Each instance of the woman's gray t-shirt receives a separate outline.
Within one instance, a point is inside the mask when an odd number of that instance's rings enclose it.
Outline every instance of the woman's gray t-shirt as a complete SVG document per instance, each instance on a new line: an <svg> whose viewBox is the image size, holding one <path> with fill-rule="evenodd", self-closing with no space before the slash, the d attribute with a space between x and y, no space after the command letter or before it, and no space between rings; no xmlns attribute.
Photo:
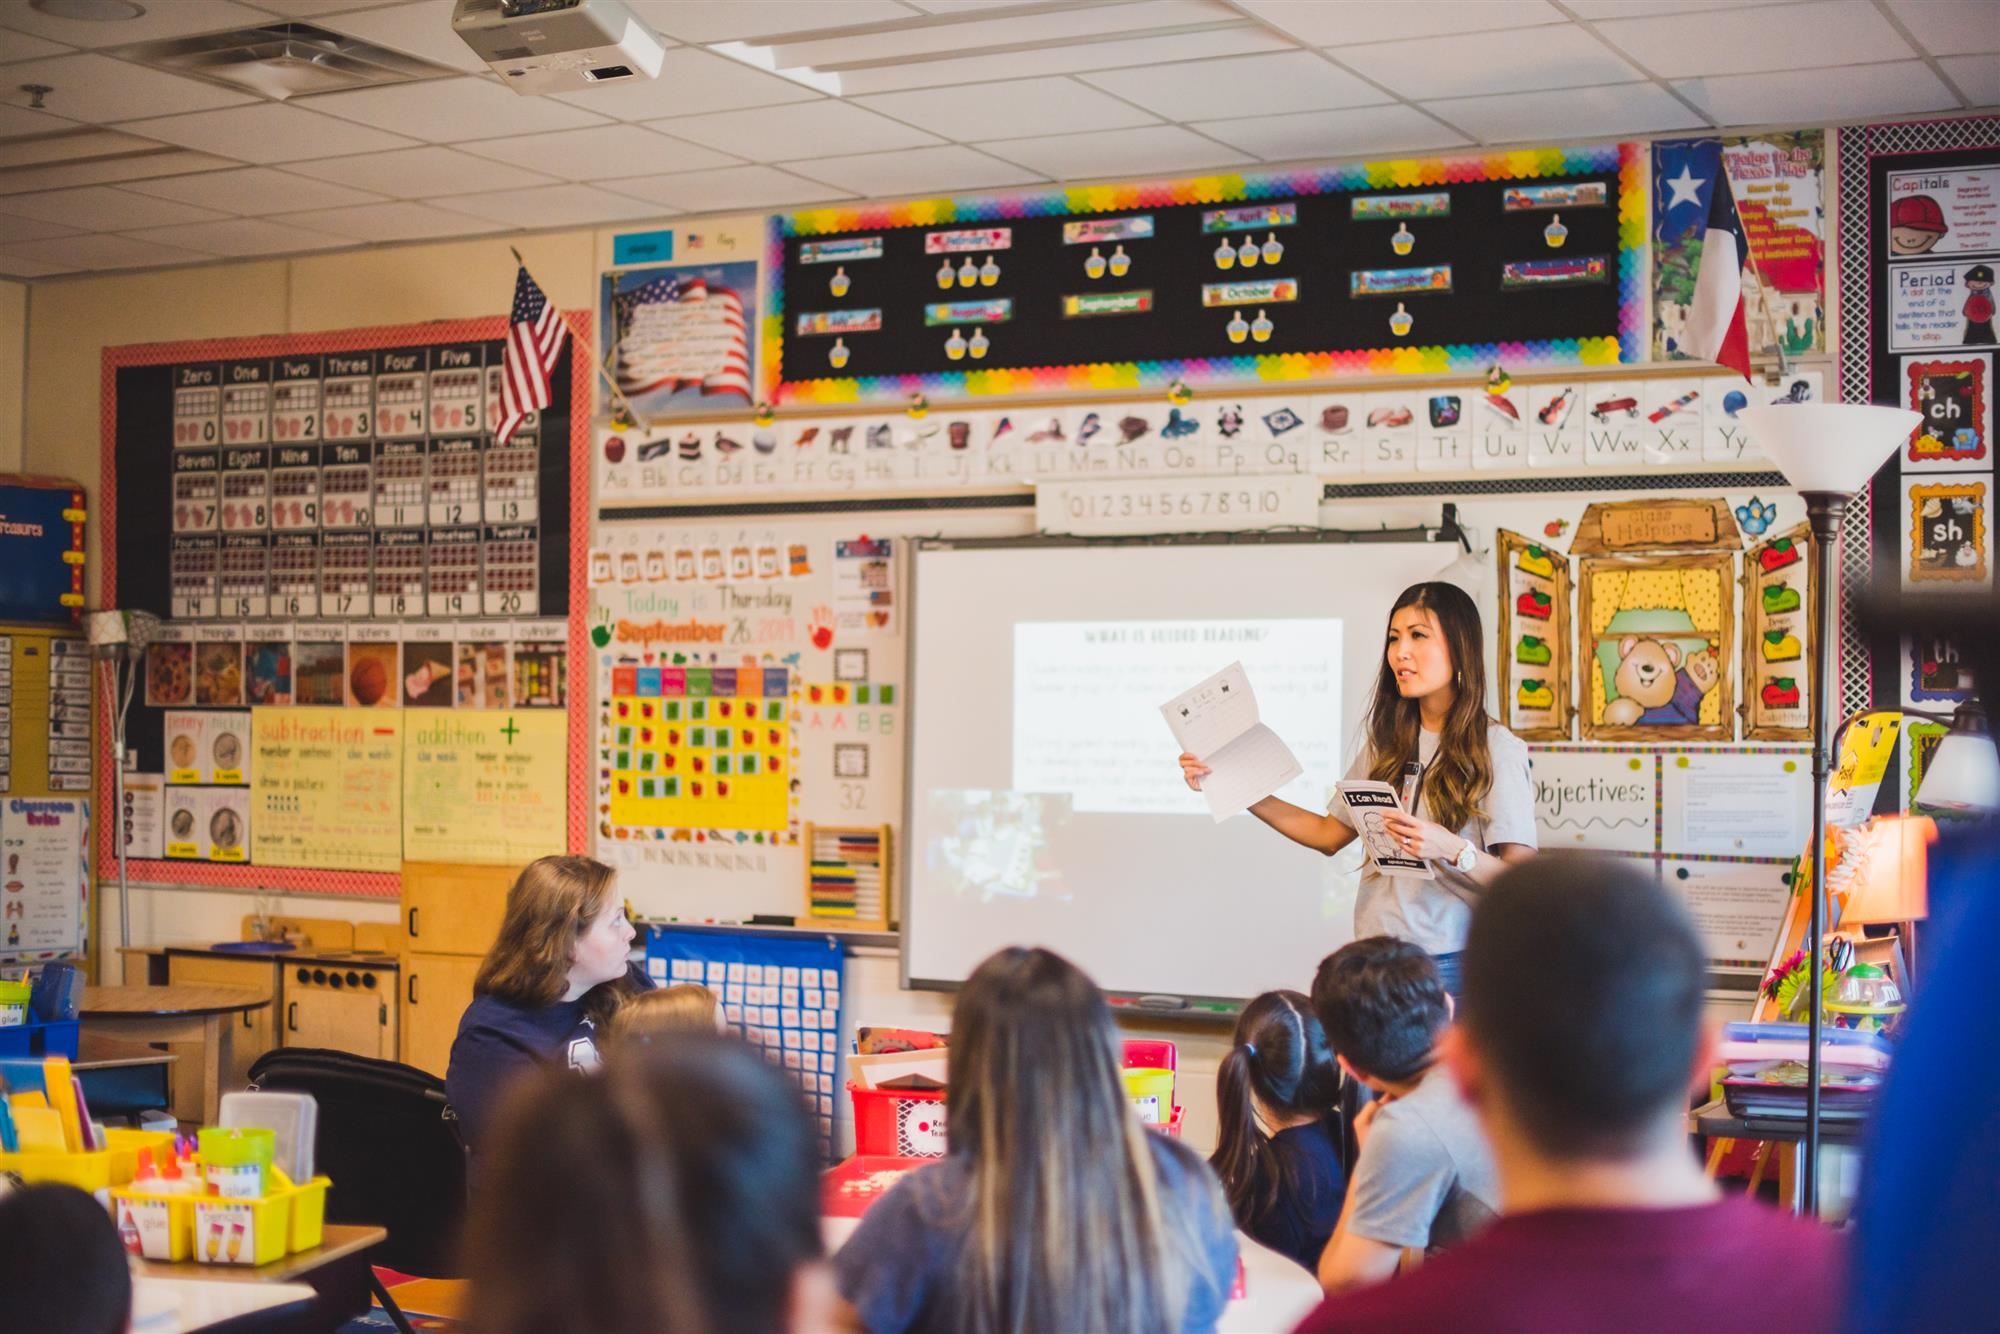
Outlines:
<svg viewBox="0 0 2000 1334"><path fill-rule="evenodd" d="M1446 861L1430 862L1436 880L1388 876L1366 861L1361 870L1354 925L1355 939L1384 934L1413 942L1434 954L1451 954L1463 949L1473 907L1484 887ZM1487 852L1500 843L1538 847L1534 813L1534 791L1526 745L1507 728L1495 722L1489 726L1488 737L1493 773L1492 786L1481 804L1486 812L1455 832ZM1374 754L1365 741L1344 779L1348 781L1368 779ZM1439 734L1420 730L1418 760L1428 774L1439 743ZM1415 809L1418 817L1431 821L1427 778ZM1336 797L1328 813L1351 828L1353 823L1345 805Z"/></svg>

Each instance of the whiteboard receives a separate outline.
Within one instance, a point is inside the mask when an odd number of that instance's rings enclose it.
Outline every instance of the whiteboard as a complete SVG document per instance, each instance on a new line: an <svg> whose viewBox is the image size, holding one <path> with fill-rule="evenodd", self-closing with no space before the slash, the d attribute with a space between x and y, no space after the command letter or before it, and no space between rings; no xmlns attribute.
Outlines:
<svg viewBox="0 0 2000 1334"><path fill-rule="evenodd" d="M1350 900L1326 882L1325 859L1278 836L1246 813L1217 824L1179 778L1174 740L1158 710L1168 698L1235 660L1245 662L1265 720L1291 745L1307 772L1284 796L1321 810L1352 756L1379 660L1390 606L1407 585L1434 577L1459 554L1454 544L1299 542L1094 545L1032 542L918 544L912 553L910 677L903 858L905 977L910 986L952 986L1004 944L1040 944L1068 956L1111 992L1233 999L1304 983L1323 956L1351 937Z"/></svg>

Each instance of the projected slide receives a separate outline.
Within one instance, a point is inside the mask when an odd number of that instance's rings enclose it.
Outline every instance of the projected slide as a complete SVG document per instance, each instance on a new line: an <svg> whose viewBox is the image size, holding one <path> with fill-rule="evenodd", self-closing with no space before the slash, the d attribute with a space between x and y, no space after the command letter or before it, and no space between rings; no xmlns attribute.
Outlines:
<svg viewBox="0 0 2000 1334"><path fill-rule="evenodd" d="M1338 619L1018 622L1013 627L1012 790L1023 793L1067 795L1071 809L1084 814L1208 815L1202 799L1184 785L1172 760L1175 745L1159 714L1159 705L1235 660L1243 662L1265 723L1293 749L1306 774L1278 794L1307 808L1324 808L1327 782L1342 771L1342 622Z"/></svg>

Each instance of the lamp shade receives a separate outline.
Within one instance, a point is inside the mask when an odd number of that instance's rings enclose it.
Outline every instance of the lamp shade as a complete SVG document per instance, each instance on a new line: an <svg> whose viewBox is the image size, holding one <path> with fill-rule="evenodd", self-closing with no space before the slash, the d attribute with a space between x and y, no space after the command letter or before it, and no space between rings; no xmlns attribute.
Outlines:
<svg viewBox="0 0 2000 1334"><path fill-rule="evenodd" d="M2000 757L1990 737L1954 731L1942 739L1930 760L1915 798L1916 806L1968 813L1991 813L2000 810Z"/></svg>
<svg viewBox="0 0 2000 1334"><path fill-rule="evenodd" d="M1839 921L1842 927L1920 920L1927 916L1927 848L1937 837L1935 822L1923 817L1882 817L1859 833L1867 847L1856 850L1860 856Z"/></svg>
<svg viewBox="0 0 2000 1334"><path fill-rule="evenodd" d="M1792 487L1803 492L1826 492L1849 496L1859 491L1922 419L1918 412L1892 407L1844 404L1780 404L1742 408L1738 416L1748 424L1753 443L1776 463Z"/></svg>

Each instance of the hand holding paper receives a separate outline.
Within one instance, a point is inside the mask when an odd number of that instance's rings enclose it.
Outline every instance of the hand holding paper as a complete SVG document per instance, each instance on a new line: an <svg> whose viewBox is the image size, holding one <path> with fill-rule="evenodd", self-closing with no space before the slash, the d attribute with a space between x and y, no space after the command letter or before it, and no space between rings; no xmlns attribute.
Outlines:
<svg viewBox="0 0 2000 1334"><path fill-rule="evenodd" d="M1162 713L1182 749L1200 757L1210 770L1201 786L1213 818L1219 822L1264 798L1299 777L1304 771L1286 744L1260 722L1255 698L1241 662L1234 663L1162 706Z"/></svg>
<svg viewBox="0 0 2000 1334"><path fill-rule="evenodd" d="M1338 797L1348 808L1369 860L1384 874L1411 878L1434 879L1434 874L1422 857L1410 855L1398 842L1384 817L1404 814L1399 796L1388 783L1370 780L1341 782L1337 786Z"/></svg>

